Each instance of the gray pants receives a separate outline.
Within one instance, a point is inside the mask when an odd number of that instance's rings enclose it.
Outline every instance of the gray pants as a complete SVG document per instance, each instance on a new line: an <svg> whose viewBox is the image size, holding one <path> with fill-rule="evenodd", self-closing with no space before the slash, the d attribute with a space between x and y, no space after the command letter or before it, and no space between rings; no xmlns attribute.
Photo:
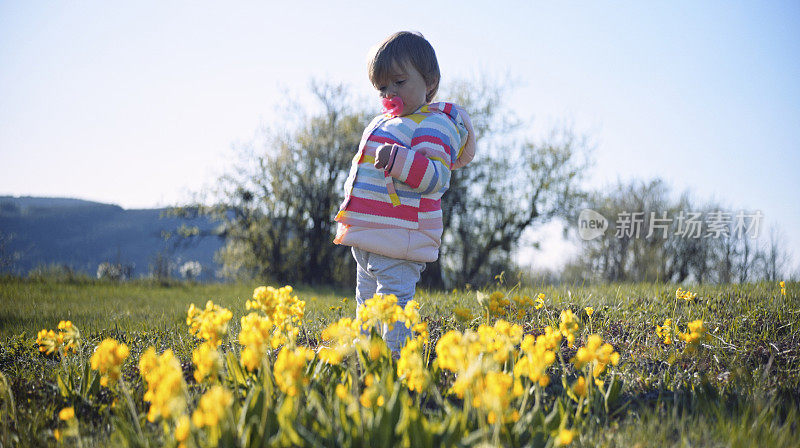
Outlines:
<svg viewBox="0 0 800 448"><path fill-rule="evenodd" d="M397 305L403 307L414 297L416 285L427 264L424 263L391 258L352 247L351 251L357 263L357 283L356 290L357 318L365 301L376 294L394 294L397 298ZM388 325L384 323L381 333L384 340L392 352L398 353L405 344L406 338L413 338L411 330L402 323L396 323L390 331Z"/></svg>

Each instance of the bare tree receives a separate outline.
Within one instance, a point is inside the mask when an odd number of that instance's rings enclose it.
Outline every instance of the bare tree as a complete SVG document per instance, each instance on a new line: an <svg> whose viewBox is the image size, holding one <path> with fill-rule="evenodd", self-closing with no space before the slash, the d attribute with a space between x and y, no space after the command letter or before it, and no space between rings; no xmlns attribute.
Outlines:
<svg viewBox="0 0 800 448"><path fill-rule="evenodd" d="M332 244L336 228L332 219L342 199L344 182L351 160L356 151L366 119L366 114L349 107L349 91L342 85L312 83L311 91L321 106L321 112L310 114L295 104L295 115L287 115L285 122L263 129L259 137L241 148L242 160L232 171L220 178L213 206L194 204L181 208L182 215L202 214L222 223L216 233L226 239L226 243L216 258L223 266L222 274L228 277L266 277L282 282L326 283L337 281L350 282L352 263L346 248Z"/></svg>
<svg viewBox="0 0 800 448"><path fill-rule="evenodd" d="M663 213L671 214L675 210L668 197L669 189L661 179L655 179L648 182L634 181L627 184L620 183L604 192L596 192L585 205L603 215L609 222L609 229L602 238L584 242L586 266L600 279L608 281L639 281L663 279L676 269L668 255L669 251L680 249L673 239L671 227L664 229L657 219L662 219Z"/></svg>
<svg viewBox="0 0 800 448"><path fill-rule="evenodd" d="M791 259L788 251L783 248L785 242L785 238L779 228L773 225L770 229L768 240L766 242L766 246L763 251L763 275L764 279L773 282L779 281L785 273L786 269L789 265Z"/></svg>
<svg viewBox="0 0 800 448"><path fill-rule="evenodd" d="M608 191L595 193L587 206L592 206L611 221L611 235L584 243L583 261L575 262L567 269L573 279L582 268L594 275L583 274L584 278L609 281L659 281L680 283L686 281L728 283L736 280L741 283L761 279L775 281L785 270L790 258L788 252L783 250L782 237L776 227L772 229L766 247L762 250L751 231L733 232L730 213L717 203L711 202L699 206L686 191L677 201L670 200L668 186L658 178L647 182L635 181L625 184L619 183ZM659 229L660 233L643 230L639 234L631 229L633 217L638 215L642 229ZM620 216L627 216L627 221L613 222Z"/></svg>
<svg viewBox="0 0 800 448"><path fill-rule="evenodd" d="M512 266L511 256L518 245L522 234L529 227L568 213L583 198L579 183L587 165L587 140L578 138L568 129L555 129L545 141L534 141L520 134L523 125L504 105L504 97L510 89L507 84L482 80L475 82L459 81L446 88L444 96L462 106L470 113L477 138L478 149L475 160L464 168L453 172L449 191L441 198L445 222L440 264L434 264L426 276L429 284L438 285L448 284L483 283L490 280L493 275Z"/></svg>
<svg viewBox="0 0 800 448"><path fill-rule="evenodd" d="M739 242L738 261L736 264L738 272L738 277L739 283L745 283L751 280L753 268L755 264L759 263L761 258L758 253L757 247L754 247L754 240L746 236L742 238L738 238Z"/></svg>

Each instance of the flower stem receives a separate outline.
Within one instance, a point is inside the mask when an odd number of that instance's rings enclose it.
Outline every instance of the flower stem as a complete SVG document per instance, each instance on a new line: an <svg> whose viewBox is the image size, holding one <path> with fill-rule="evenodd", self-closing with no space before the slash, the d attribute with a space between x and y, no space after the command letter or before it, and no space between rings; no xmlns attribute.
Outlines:
<svg viewBox="0 0 800 448"><path fill-rule="evenodd" d="M124 379L120 378L120 388L123 394L129 411L132 419L134 423L137 434L142 442L143 442L144 446L149 447L149 444L143 433L139 420L138 414L135 407L134 403L131 397L129 389Z"/></svg>

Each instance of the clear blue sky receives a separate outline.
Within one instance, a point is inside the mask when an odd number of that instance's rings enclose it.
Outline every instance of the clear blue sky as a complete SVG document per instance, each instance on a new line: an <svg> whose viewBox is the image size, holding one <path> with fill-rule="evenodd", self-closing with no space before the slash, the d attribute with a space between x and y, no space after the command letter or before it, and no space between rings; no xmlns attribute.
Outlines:
<svg viewBox="0 0 800 448"><path fill-rule="evenodd" d="M374 99L364 71L367 49L397 29L420 30L436 48L444 78L509 75L521 82L509 104L521 115L533 118L533 134L566 120L597 143L590 185L601 186L619 179L663 177L678 191L690 188L699 198L714 199L735 209L761 209L767 222L780 225L798 262L800 246L800 2L628 2L513 2L514 7L477 2L403 2L397 6L332 2L113 2L74 2L0 1L0 194L74 197L116 203L128 208L170 205L209 183L224 170L233 153L232 144L250 139L260 123L274 122L284 90L303 92L312 78L349 83L355 94Z"/></svg>

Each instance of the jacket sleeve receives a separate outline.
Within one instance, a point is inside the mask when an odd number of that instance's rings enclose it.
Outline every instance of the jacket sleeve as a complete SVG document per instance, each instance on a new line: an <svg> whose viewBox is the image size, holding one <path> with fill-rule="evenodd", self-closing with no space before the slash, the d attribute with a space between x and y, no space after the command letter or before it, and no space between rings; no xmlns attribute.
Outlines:
<svg viewBox="0 0 800 448"><path fill-rule="evenodd" d="M457 149L453 148L452 141L459 141L453 137L458 131L448 117L442 114L433 114L422 121L413 134L410 148L394 144L392 149L386 169L387 173L394 178L408 185L414 191L424 194L429 194L449 187L452 156Z"/></svg>

